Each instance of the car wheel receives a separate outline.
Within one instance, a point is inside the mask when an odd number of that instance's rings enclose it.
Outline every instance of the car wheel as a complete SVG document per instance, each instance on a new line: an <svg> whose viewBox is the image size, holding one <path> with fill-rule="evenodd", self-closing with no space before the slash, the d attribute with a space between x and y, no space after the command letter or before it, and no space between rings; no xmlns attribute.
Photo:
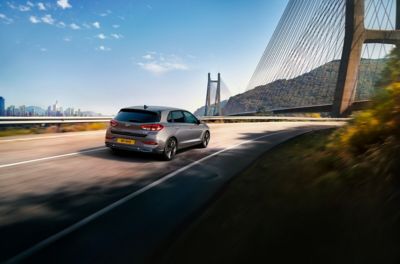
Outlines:
<svg viewBox="0 0 400 264"><path fill-rule="evenodd" d="M205 148L208 146L210 139L210 132L208 131L206 131L203 136L202 141L200 145L200 147Z"/></svg>
<svg viewBox="0 0 400 264"><path fill-rule="evenodd" d="M177 149L177 141L173 138L169 138L165 146L164 151L162 155L163 159L168 161L173 159L176 153Z"/></svg>

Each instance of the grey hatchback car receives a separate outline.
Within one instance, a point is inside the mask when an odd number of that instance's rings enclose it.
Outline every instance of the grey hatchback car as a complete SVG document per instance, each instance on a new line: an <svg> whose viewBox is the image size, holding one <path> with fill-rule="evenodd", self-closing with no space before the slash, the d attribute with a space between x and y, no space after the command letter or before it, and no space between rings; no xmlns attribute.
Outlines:
<svg viewBox="0 0 400 264"><path fill-rule="evenodd" d="M123 150L152 153L156 153L161 155L163 159L170 160L174 158L177 150L188 147L197 145L206 148L210 140L210 134L209 127L200 121L192 114L186 110L168 107L150 106L144 105L124 108L120 110L116 116L112 119L106 132L105 145L115 151Z"/></svg>

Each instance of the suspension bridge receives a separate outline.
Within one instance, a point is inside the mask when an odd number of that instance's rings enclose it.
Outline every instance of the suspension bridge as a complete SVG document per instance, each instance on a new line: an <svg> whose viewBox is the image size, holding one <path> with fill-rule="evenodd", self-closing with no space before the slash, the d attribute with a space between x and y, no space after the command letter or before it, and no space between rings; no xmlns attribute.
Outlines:
<svg viewBox="0 0 400 264"><path fill-rule="evenodd" d="M246 93L251 93L255 89L263 91L260 96L253 96L251 105L247 108L243 108L242 112L254 110L261 107L271 113L327 112L333 117L341 117L349 115L351 111L365 107L375 92L376 83L383 68L386 56L400 40L400 0L290 0L248 84ZM224 109L221 105L220 86L220 74L216 81L211 80L209 75L207 89L205 115L224 115ZM216 87L212 88L215 83Z"/></svg>

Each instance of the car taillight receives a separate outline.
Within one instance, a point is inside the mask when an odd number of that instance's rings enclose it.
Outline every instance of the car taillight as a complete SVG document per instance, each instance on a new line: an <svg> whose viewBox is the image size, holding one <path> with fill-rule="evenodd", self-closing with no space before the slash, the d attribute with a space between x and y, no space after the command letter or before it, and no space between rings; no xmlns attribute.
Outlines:
<svg viewBox="0 0 400 264"><path fill-rule="evenodd" d="M145 125L140 125L141 129L149 131L159 131L163 129L164 127L163 125L159 124L147 124Z"/></svg>
<svg viewBox="0 0 400 264"><path fill-rule="evenodd" d="M158 143L154 141L143 141L143 144L150 145L158 145Z"/></svg>
<svg viewBox="0 0 400 264"><path fill-rule="evenodd" d="M114 127L118 125L118 122L114 120L111 120L110 123L111 126Z"/></svg>

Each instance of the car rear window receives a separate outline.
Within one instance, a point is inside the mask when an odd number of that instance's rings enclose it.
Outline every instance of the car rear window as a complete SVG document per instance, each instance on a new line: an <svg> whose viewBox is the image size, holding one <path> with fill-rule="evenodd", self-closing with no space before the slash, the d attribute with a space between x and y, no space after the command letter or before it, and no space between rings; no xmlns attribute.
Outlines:
<svg viewBox="0 0 400 264"><path fill-rule="evenodd" d="M116 115L115 120L124 122L145 123L150 123L159 122L160 120L160 114L157 112L148 111L142 110L123 109Z"/></svg>

